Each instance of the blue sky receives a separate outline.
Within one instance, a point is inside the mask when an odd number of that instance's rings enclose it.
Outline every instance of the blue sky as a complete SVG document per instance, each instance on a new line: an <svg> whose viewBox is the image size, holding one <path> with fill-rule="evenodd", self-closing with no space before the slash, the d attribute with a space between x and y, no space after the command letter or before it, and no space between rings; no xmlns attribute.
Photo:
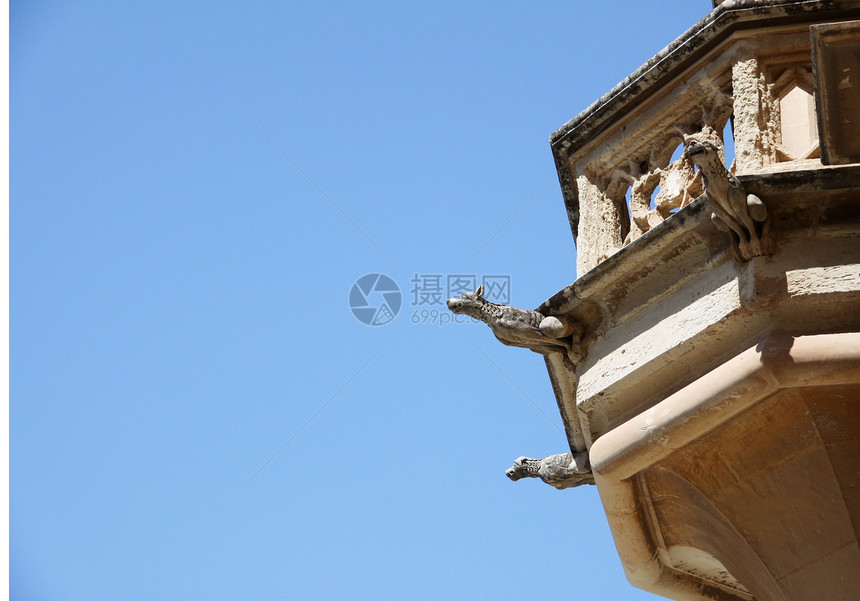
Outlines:
<svg viewBox="0 0 860 601"><path fill-rule="evenodd" d="M541 356L499 344L483 324L439 324L444 307L414 304L414 275L508 275L512 304L532 308L576 279L574 250L547 137L707 13L710 1L691 2L403 3L202 3L12 2L10 9L10 573L12 599L436 599L655 598L626 584L594 486L559 492L537 481L510 482L503 473L518 455L541 456L568 450ZM349 311L349 289L360 276L379 272L389 275L402 290L403 305L394 321L382 326L364 326Z"/></svg>

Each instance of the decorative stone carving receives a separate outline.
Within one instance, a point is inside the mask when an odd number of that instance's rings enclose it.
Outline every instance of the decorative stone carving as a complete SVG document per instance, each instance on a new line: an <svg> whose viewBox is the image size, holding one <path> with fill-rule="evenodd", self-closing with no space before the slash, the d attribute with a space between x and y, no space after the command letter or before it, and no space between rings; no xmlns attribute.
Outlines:
<svg viewBox="0 0 860 601"><path fill-rule="evenodd" d="M512 467L507 470L506 474L513 482L523 478L539 478L544 482L560 490L587 484L595 484L589 461L587 451L574 455L570 453L551 455L542 459L535 459L524 457L517 458Z"/></svg>
<svg viewBox="0 0 860 601"><path fill-rule="evenodd" d="M623 244L628 244L670 216L672 211L684 207L697 197L702 191L701 177L697 177L695 166L689 158L683 154L679 159L662 168L656 167L634 179L630 189L630 229Z"/></svg>
<svg viewBox="0 0 860 601"><path fill-rule="evenodd" d="M766 206L758 196L746 193L740 181L726 170L717 147L709 141L701 142L692 139L684 152L699 168L704 180L704 189L712 210L712 219L719 230L731 232L732 238L732 254L737 262L745 262L755 257L771 254L771 242L768 233L769 225Z"/></svg>
<svg viewBox="0 0 860 601"><path fill-rule="evenodd" d="M454 314L464 314L483 321L489 325L497 339L506 345L527 348L540 354L562 353L575 364L582 359L580 341L583 329L581 324L565 317L545 316L538 312L490 302L483 298L483 286L479 286L475 292L468 292L457 298L447 299L447 306Z"/></svg>
<svg viewBox="0 0 860 601"><path fill-rule="evenodd" d="M609 202L615 213L608 222L620 221L621 246L629 244L664 221L675 211L686 206L703 192L702 179L691 160L684 154L676 155L676 151L692 138L709 140L722 147L722 133L732 113L733 99L729 90L722 90L706 79L697 78L687 85L684 96L689 99L681 114L661 116L659 125L630 139L624 138L619 143L586 164L585 171L588 179L602 192L603 198L580 198L580 206L588 202ZM621 247L611 244L606 250L610 251L604 258ZM580 193L588 186L580 185ZM693 103L690 98L696 98L699 102ZM599 225L604 228L606 219Z"/></svg>

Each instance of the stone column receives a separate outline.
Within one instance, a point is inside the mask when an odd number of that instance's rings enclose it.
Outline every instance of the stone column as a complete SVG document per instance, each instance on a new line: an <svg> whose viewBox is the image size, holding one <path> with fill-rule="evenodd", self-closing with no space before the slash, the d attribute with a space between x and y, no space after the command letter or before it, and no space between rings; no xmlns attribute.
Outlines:
<svg viewBox="0 0 860 601"><path fill-rule="evenodd" d="M734 134L737 173L742 174L759 171L770 161L766 158L770 153L770 146L764 125L768 117L765 113L767 106L761 97L764 87L758 61L755 57L743 52L732 64L732 79Z"/></svg>
<svg viewBox="0 0 860 601"><path fill-rule="evenodd" d="M604 191L585 174L580 172L577 176L577 183L580 213L577 242L577 273L580 277L621 247L623 242L622 234L624 223L616 202L607 196Z"/></svg>

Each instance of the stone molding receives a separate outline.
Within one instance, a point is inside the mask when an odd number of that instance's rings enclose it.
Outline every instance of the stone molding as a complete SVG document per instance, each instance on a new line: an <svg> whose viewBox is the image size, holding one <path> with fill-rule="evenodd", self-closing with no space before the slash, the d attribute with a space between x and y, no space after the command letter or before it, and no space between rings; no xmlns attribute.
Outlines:
<svg viewBox="0 0 860 601"><path fill-rule="evenodd" d="M728 548L740 549L727 557L744 563L736 570L744 570L755 581L756 597L730 574L722 563L708 552L683 546L672 551L661 533L667 526L655 517L647 479L640 476L669 458L674 452L687 447L781 390L821 386L860 385L860 334L850 333L793 337L778 333L767 336L756 344L600 438L591 448L590 459L600 494L627 578L634 586L674 599L785 600L786 579L790 588L798 586L787 576L780 575L772 557L757 555L755 534L726 523L724 536L732 541L716 541L710 548L724 551ZM837 595L856 589L858 576L845 574L841 580L833 578L830 587ZM840 523L846 518L844 507L837 507L832 517L822 505L820 519ZM821 474L824 481L833 482L831 474ZM832 561L826 555L816 561ZM719 532L708 533L719 540Z"/></svg>

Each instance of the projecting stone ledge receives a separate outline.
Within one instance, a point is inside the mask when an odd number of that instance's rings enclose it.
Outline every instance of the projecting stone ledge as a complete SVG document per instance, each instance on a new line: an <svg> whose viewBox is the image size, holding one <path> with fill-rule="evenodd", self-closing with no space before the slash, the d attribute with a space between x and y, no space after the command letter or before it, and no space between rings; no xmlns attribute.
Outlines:
<svg viewBox="0 0 860 601"><path fill-rule="evenodd" d="M856 598L860 583L857 519L860 508L857 462L860 444L860 333L799 336L777 333L765 337L652 407L639 413L593 442L590 454L597 484L627 577L637 587L674 599L699 599L779 601Z"/></svg>

